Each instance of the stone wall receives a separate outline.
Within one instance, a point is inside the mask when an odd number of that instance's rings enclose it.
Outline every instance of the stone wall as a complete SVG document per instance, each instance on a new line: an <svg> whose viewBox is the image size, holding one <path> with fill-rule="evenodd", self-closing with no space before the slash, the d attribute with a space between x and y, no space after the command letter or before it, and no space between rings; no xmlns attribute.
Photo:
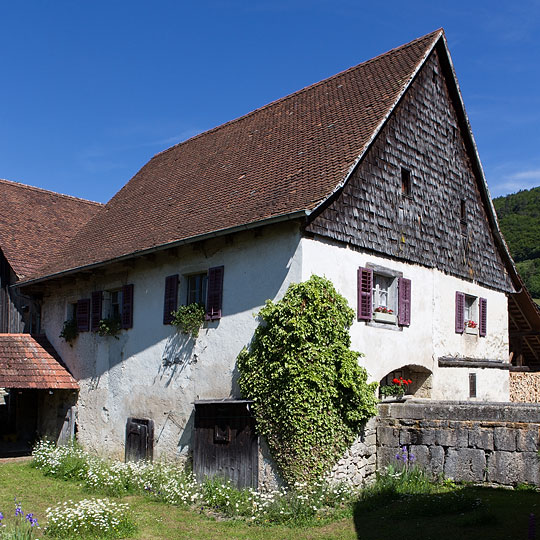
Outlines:
<svg viewBox="0 0 540 540"><path fill-rule="evenodd" d="M435 402L411 402L381 404L377 421L377 469L396 462L396 454L405 446L407 451L415 456L416 464L436 476L441 474L457 481L493 483L504 485L515 485L521 483L540 485L538 449L540 422L540 408L532 405L505 403Z"/></svg>
<svg viewBox="0 0 540 540"><path fill-rule="evenodd" d="M377 418L372 418L367 423L361 435L359 435L352 445L333 468L329 475L330 480L355 486L359 486L371 480L374 476L376 469L377 462L376 431Z"/></svg>
<svg viewBox="0 0 540 540"><path fill-rule="evenodd" d="M510 386L510 400L513 402L540 403L540 372L510 372L510 376L509 380Z"/></svg>

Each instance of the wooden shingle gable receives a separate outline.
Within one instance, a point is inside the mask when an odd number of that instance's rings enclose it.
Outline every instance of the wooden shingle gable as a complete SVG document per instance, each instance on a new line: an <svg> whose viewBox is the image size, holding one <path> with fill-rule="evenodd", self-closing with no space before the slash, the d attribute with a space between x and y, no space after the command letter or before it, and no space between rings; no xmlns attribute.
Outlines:
<svg viewBox="0 0 540 540"><path fill-rule="evenodd" d="M512 291L512 286L506 271L504 257L510 258L495 238L496 225L490 215L489 201L483 195L485 181L474 165L475 156L471 154L468 125L452 96L453 77L445 63L446 50L442 41L429 56L373 142L339 192L310 217L306 232L326 237L395 258L439 269L452 275L504 291ZM410 171L410 183L407 194L403 190L403 170ZM466 208L466 224L462 219L463 203Z"/></svg>

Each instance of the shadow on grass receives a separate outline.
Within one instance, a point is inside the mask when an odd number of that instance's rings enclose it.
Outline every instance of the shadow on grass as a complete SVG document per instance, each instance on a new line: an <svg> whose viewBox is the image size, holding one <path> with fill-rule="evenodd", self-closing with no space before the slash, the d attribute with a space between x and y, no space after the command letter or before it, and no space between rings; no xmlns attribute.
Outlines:
<svg viewBox="0 0 540 540"><path fill-rule="evenodd" d="M382 540L399 538L401 540L457 540L469 539L508 540L536 538L530 535L530 514L540 517L540 493L501 489L466 486L442 493L420 494L398 493L393 489L379 490L366 494L354 507L354 522L358 540ZM540 523L537 528L540 534Z"/></svg>

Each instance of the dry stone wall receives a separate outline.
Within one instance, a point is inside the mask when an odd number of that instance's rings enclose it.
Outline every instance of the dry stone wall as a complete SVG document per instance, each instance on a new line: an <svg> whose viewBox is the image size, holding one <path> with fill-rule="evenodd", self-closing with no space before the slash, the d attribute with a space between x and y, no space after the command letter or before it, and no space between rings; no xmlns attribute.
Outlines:
<svg viewBox="0 0 540 540"><path fill-rule="evenodd" d="M368 421L364 429L344 455L333 468L329 475L331 481L348 484L352 486L360 486L374 478L377 463L376 430L376 419L374 418Z"/></svg>
<svg viewBox="0 0 540 540"><path fill-rule="evenodd" d="M377 420L377 467L380 468L396 462L396 456L404 446L409 454L414 454L416 463L435 476L441 475L458 481L491 483L505 485L515 485L521 483L540 485L540 462L538 456L540 421L540 409L533 405L505 403L434 402L381 403Z"/></svg>

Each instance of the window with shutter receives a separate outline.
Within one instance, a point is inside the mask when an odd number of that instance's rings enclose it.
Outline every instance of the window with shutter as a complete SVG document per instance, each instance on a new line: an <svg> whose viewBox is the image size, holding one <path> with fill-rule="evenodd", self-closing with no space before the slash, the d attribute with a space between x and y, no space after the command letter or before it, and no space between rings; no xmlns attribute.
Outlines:
<svg viewBox="0 0 540 540"><path fill-rule="evenodd" d="M91 329L94 333L99 327L100 321L102 317L102 302L103 296L102 291L97 291L91 293Z"/></svg>
<svg viewBox="0 0 540 540"><path fill-rule="evenodd" d="M133 324L133 291L134 287L133 284L129 284L122 287L122 307L121 320L123 329L127 329L132 328Z"/></svg>
<svg viewBox="0 0 540 540"><path fill-rule="evenodd" d="M455 332L463 334L465 327L465 294L456 290L455 299Z"/></svg>
<svg viewBox="0 0 540 540"><path fill-rule="evenodd" d="M373 277L373 270L366 268L359 267L357 274L358 313L358 321L363 320L368 321L372 319L372 299Z"/></svg>
<svg viewBox="0 0 540 540"><path fill-rule="evenodd" d="M91 302L89 298L85 299L81 299L77 301L76 316L77 328L79 332L89 331L90 327L90 304Z"/></svg>
<svg viewBox="0 0 540 540"><path fill-rule="evenodd" d="M178 297L178 288L179 278L178 274L177 274L166 277L165 282L164 304L163 317L163 324L171 324L173 317L172 312L177 311Z"/></svg>
<svg viewBox="0 0 540 540"><path fill-rule="evenodd" d="M222 314L223 281L224 273L224 266L210 268L208 272L207 292L206 315L206 320L217 320L221 318Z"/></svg>
<svg viewBox="0 0 540 540"><path fill-rule="evenodd" d="M398 280L398 323L402 326L409 326L411 319L411 280L401 277Z"/></svg>
<svg viewBox="0 0 540 540"><path fill-rule="evenodd" d="M479 336L484 338L487 334L487 299L483 298L479 298L479 319L478 323L479 331Z"/></svg>

